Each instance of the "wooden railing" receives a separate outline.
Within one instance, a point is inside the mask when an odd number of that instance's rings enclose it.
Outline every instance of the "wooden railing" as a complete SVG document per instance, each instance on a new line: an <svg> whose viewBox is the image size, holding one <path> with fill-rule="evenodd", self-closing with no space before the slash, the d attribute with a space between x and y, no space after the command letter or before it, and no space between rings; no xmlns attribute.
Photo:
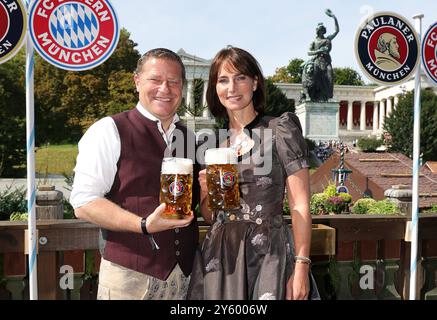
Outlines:
<svg viewBox="0 0 437 320"><path fill-rule="evenodd" d="M323 299L403 299L408 298L410 244L404 240L406 224L409 217L396 216L341 215L334 216L313 216L312 251L313 265L312 269ZM97 276L100 262L99 245L99 228L94 225L78 220L37 221L38 236L41 241L39 247L37 271L39 295L39 299L95 299L97 292ZM0 299L28 299L28 273L24 249L26 222L0 222ZM437 268L437 215L429 215L419 218L419 280L417 284L418 296L422 299L437 298L436 273ZM359 273L361 266L370 266L374 275L374 288L361 289L359 282L363 275ZM72 266L74 271L74 287L62 290L60 285L65 275L59 271L62 265ZM201 240L208 227L200 222Z"/></svg>

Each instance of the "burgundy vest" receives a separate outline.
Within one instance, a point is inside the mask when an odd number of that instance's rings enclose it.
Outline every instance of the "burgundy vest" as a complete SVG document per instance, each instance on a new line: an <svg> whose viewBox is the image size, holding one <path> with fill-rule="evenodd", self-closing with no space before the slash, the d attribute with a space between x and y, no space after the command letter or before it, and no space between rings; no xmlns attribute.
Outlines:
<svg viewBox="0 0 437 320"><path fill-rule="evenodd" d="M118 129L121 145L121 151L119 160L117 164L118 169L111 189L106 197L113 202L125 209L142 217L146 217L153 212L159 204L160 178L161 165L166 145L159 131L155 122L145 117L135 108L112 116ZM198 244L198 228L196 218L191 225L187 227L155 233L154 238L160 250L153 250L149 241L144 235L130 232L121 232L107 231L104 258L119 265L160 279L165 280L178 262L184 274L188 276L191 272L194 258L194 254ZM194 207L198 198L197 170L194 170L193 185L193 201ZM185 138L193 132L187 132L187 128L178 123L175 127L183 132Z"/></svg>

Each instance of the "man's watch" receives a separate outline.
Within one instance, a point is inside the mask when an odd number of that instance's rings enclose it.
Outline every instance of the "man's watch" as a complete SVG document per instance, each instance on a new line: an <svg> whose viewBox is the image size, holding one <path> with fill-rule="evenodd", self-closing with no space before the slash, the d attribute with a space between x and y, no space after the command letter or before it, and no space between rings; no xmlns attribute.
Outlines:
<svg viewBox="0 0 437 320"><path fill-rule="evenodd" d="M141 228L144 235L150 235L150 234L147 229L146 224L147 218L142 218L141 221Z"/></svg>

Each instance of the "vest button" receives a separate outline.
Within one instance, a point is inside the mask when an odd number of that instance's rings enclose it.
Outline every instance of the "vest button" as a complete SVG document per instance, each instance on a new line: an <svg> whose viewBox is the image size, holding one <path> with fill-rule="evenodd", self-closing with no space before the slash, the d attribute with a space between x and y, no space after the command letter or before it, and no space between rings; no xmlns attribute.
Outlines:
<svg viewBox="0 0 437 320"><path fill-rule="evenodd" d="M177 257L178 256L180 255L180 251L176 251L175 253Z"/></svg>
<svg viewBox="0 0 437 320"><path fill-rule="evenodd" d="M175 233L179 233L179 228L176 228L174 229Z"/></svg>
<svg viewBox="0 0 437 320"><path fill-rule="evenodd" d="M175 242L175 245L179 245L179 240L175 240L174 244Z"/></svg>

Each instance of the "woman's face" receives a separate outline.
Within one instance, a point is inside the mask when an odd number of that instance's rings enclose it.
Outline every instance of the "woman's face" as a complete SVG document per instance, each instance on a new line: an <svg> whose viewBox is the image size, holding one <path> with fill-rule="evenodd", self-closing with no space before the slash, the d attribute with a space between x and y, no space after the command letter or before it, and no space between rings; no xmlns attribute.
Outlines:
<svg viewBox="0 0 437 320"><path fill-rule="evenodd" d="M217 95L222 105L229 111L235 111L242 110L248 107L254 108L252 100L253 96L253 92L257 90L257 80L243 74L228 63L224 63L219 70L216 88Z"/></svg>

